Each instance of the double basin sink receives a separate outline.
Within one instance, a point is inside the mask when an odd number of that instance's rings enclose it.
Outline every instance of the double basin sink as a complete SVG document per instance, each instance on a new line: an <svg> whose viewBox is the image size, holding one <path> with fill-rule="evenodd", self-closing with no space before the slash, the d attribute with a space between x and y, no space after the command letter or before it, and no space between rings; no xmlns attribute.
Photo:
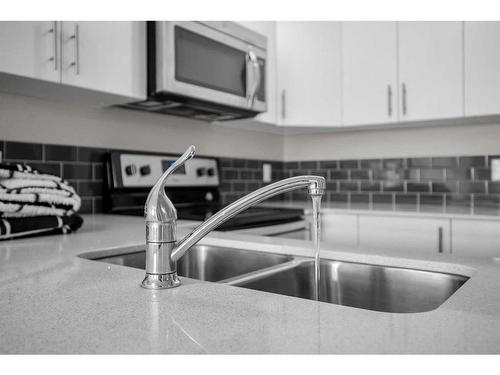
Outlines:
<svg viewBox="0 0 500 375"><path fill-rule="evenodd" d="M321 278L320 283L320 301L382 312L399 313L414 313L435 310L468 280L467 276L420 270L322 259L320 263ZM230 285L294 297L309 299L315 299L315 281L314 262L311 258L221 247L203 245L197 244L178 261L178 274L185 277ZM87 254L81 255L86 258L119 265L145 269L145 251L138 250L109 255L102 254L98 257Z"/></svg>

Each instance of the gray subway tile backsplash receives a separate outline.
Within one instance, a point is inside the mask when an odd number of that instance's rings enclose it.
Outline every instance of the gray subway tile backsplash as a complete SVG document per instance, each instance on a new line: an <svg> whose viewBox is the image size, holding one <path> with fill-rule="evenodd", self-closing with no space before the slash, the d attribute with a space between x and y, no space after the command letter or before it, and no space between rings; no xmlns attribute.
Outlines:
<svg viewBox="0 0 500 375"><path fill-rule="evenodd" d="M425 212L436 212L440 213L444 212L444 194L422 194L418 197L420 198L419 207L420 211Z"/></svg>
<svg viewBox="0 0 500 375"><path fill-rule="evenodd" d="M473 197L474 201L473 208L474 214L481 215L500 215L500 196L496 195L486 195L478 194Z"/></svg>
<svg viewBox="0 0 500 375"><path fill-rule="evenodd" d="M488 184L488 193L491 194L500 194L500 181L489 181Z"/></svg>
<svg viewBox="0 0 500 375"><path fill-rule="evenodd" d="M485 156L462 156L464 157L459 157L459 166L467 168L468 167L483 167L487 166L487 157Z"/></svg>
<svg viewBox="0 0 500 375"><path fill-rule="evenodd" d="M422 158L408 158L407 161L407 167L411 168L413 167L430 168L432 164L431 162L431 158L424 157Z"/></svg>
<svg viewBox="0 0 500 375"><path fill-rule="evenodd" d="M11 142L7 141L9 142L5 142L4 151L4 159L25 160L43 160L43 145L39 144L32 143L18 142Z"/></svg>
<svg viewBox="0 0 500 375"><path fill-rule="evenodd" d="M487 181L491 179L491 172L490 168L480 168L476 167L472 170L473 172L474 180L480 180Z"/></svg>
<svg viewBox="0 0 500 375"><path fill-rule="evenodd" d="M340 169L354 169L359 168L359 161L357 160L341 160L340 159L339 164Z"/></svg>
<svg viewBox="0 0 500 375"><path fill-rule="evenodd" d="M50 161L76 161L78 158L78 154L77 156L78 151L77 147L70 146L56 145L44 145L45 153L45 160Z"/></svg>
<svg viewBox="0 0 500 375"><path fill-rule="evenodd" d="M390 193L389 194L377 193L373 193L371 197L372 197L372 208L375 210L393 210L394 208L394 194Z"/></svg>
<svg viewBox="0 0 500 375"><path fill-rule="evenodd" d="M321 160L317 161L321 171L328 171L327 188L328 194L326 199L332 207L342 208L446 213L500 215L500 181L491 181L491 171L489 167L489 161L500 156L477 155L479 156L462 156L399 158L332 160ZM283 164L286 172L289 165L294 165L293 175L307 174L310 170L302 170L293 162L287 162Z"/></svg>
<svg viewBox="0 0 500 375"><path fill-rule="evenodd" d="M432 167L457 167L458 165L458 158L456 157L434 157L430 160L432 160Z"/></svg>
<svg viewBox="0 0 500 375"><path fill-rule="evenodd" d="M327 179L327 194L323 200L333 207L348 209L396 210L423 212L439 212L484 215L500 215L500 181L491 181L490 161L500 155L459 156L442 157L421 157L366 159L297 161L282 162L237 158L219 158L221 182L220 187L222 202L229 203L266 184L262 182L262 163L270 163L272 167L272 181L304 174L322 175ZM50 145L20 142L0 141L0 145L5 161L26 163L43 172L59 175L71 182L82 197L82 213L96 213L103 212L105 181L104 157L110 149L61 145ZM292 192L273 198L277 200L293 200L302 201L308 199L306 190Z"/></svg>
<svg viewBox="0 0 500 375"><path fill-rule="evenodd" d="M445 194L445 213L468 214L473 214L472 207L472 195L468 194L469 195L461 194Z"/></svg>

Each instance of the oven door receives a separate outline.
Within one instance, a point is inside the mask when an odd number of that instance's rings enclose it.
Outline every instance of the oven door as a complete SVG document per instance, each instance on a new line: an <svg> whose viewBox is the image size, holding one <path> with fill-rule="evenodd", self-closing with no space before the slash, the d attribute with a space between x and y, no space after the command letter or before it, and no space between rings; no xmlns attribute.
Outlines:
<svg viewBox="0 0 500 375"><path fill-rule="evenodd" d="M265 74L266 50L240 38L234 36L217 28L216 24L224 25L230 31L227 25L232 23L214 23L213 27L205 23L188 21L182 22L163 21L156 23L156 89L158 93L164 92L216 103L238 108L249 109L258 112L266 111ZM256 37L260 37L265 42L265 38L257 34ZM232 25L237 29L240 25Z"/></svg>

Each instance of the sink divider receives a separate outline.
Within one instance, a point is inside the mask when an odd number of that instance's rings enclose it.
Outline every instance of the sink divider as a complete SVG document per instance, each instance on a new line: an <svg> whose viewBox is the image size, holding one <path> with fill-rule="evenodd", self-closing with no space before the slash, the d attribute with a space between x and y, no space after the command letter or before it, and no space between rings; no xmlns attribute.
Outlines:
<svg viewBox="0 0 500 375"><path fill-rule="evenodd" d="M245 283L251 281L255 281L260 279L280 272L285 270L292 269L304 263L313 262L313 259L309 258L298 257L294 257L293 259L287 262L280 264L268 267L251 272L241 275L236 276L226 279L217 282L228 285L237 286L242 283Z"/></svg>

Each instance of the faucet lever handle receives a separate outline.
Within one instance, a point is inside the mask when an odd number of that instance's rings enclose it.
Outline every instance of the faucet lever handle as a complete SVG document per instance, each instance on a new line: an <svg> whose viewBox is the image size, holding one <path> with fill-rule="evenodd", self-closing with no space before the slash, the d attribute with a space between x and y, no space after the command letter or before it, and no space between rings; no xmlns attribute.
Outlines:
<svg viewBox="0 0 500 375"><path fill-rule="evenodd" d="M168 176L190 159L195 155L195 147L192 145L187 148L187 150L173 163L169 167L158 180L150 191L145 204L145 215L146 221L159 222L169 221L173 218L176 218L176 213L175 208L165 194L164 189Z"/></svg>
<svg viewBox="0 0 500 375"><path fill-rule="evenodd" d="M191 144L186 150L174 163L173 162L159 180L164 184L168 176L170 175L177 169L184 164L188 160L194 157L195 153L195 146Z"/></svg>

